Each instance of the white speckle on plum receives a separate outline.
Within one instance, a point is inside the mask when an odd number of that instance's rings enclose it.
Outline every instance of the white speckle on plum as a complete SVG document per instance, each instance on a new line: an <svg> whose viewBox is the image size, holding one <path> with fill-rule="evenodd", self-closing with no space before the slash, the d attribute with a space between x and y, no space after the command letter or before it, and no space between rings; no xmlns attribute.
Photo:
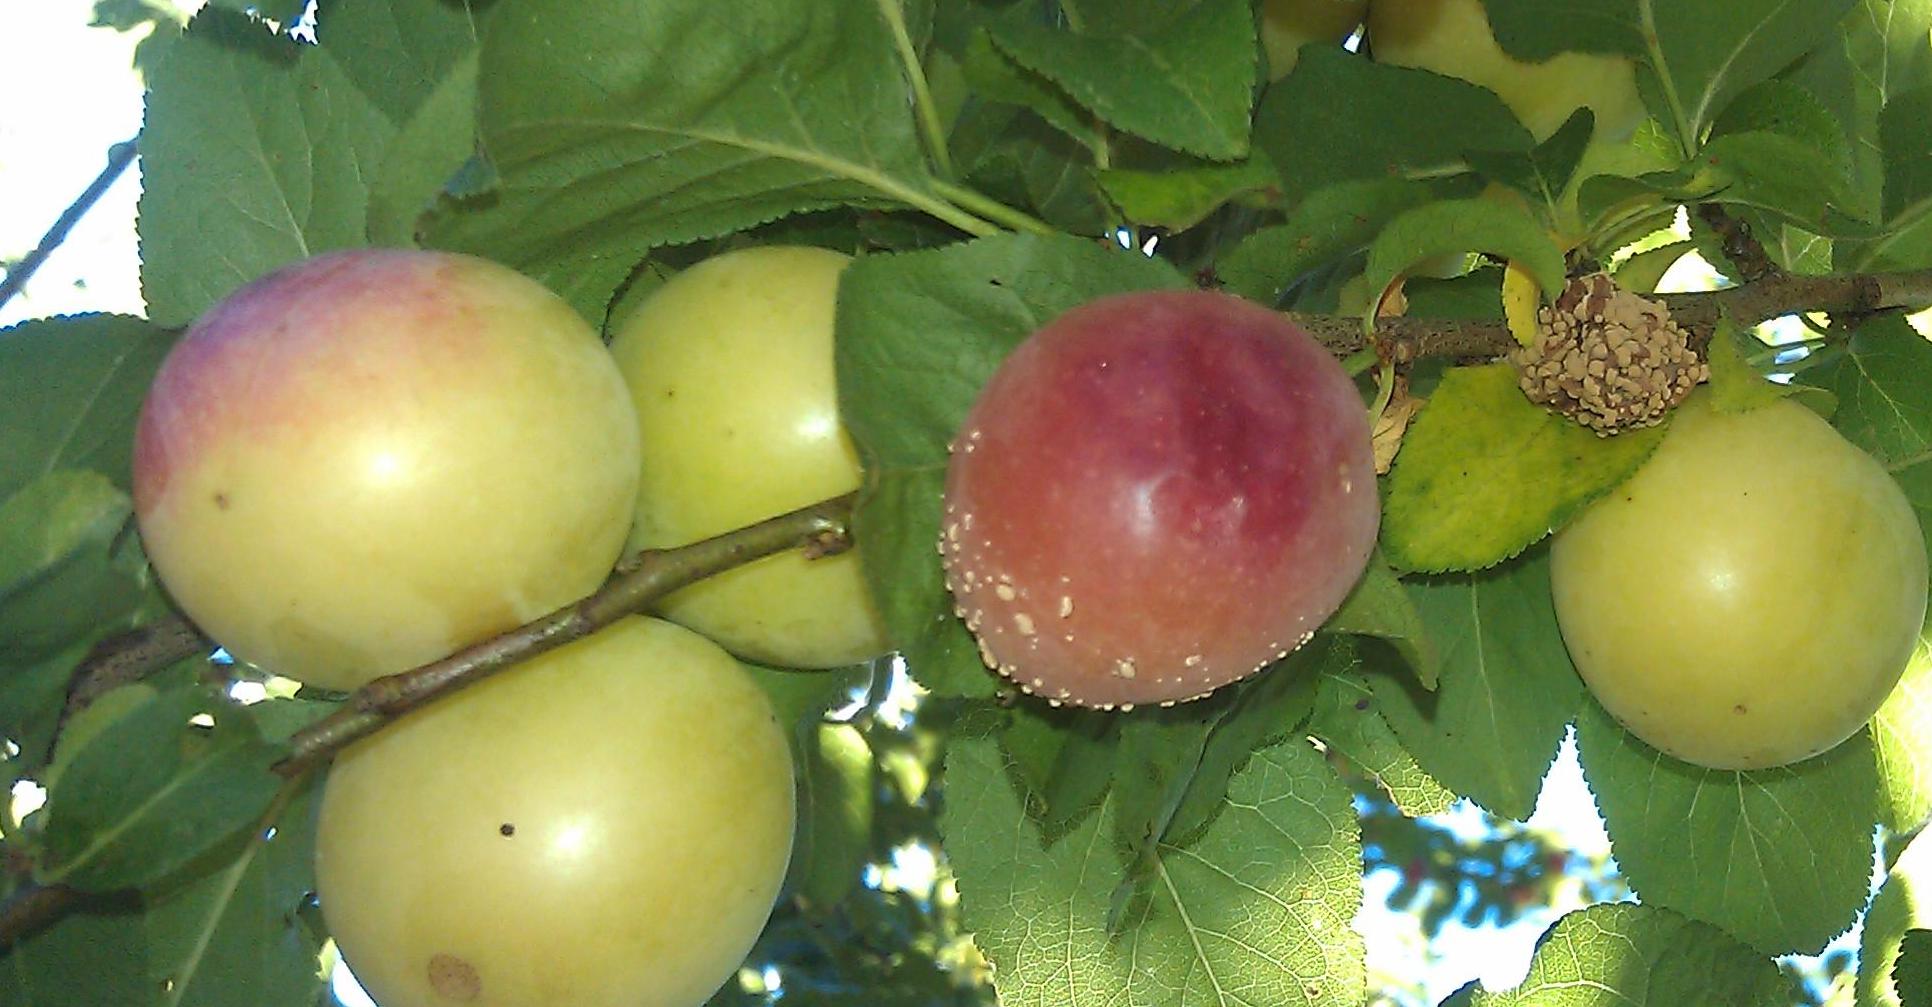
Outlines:
<svg viewBox="0 0 1932 1007"><path fill-rule="evenodd" d="M995 592L996 596L1002 601L1011 602L1015 600L1017 595L1013 587L1006 583L1001 583L996 585Z"/></svg>
<svg viewBox="0 0 1932 1007"><path fill-rule="evenodd" d="M974 524L974 512L968 511L961 516L960 521L963 530L970 532Z"/></svg>
<svg viewBox="0 0 1932 1007"><path fill-rule="evenodd" d="M1048 701L1050 707L1055 708L1059 708L1064 705L1062 700L1055 698L1049 698Z"/></svg>
<svg viewBox="0 0 1932 1007"><path fill-rule="evenodd" d="M1122 703L1119 708L1121 713L1131 713L1136 705L1130 702L1128 703Z"/></svg>
<svg viewBox="0 0 1932 1007"><path fill-rule="evenodd" d="M1123 679L1134 679L1137 672L1133 659L1120 659L1115 664L1113 671L1116 676Z"/></svg>
<svg viewBox="0 0 1932 1007"><path fill-rule="evenodd" d="M1015 627L1021 636L1032 637L1035 631L1035 627L1032 619L1024 613L1014 613L1013 620Z"/></svg>
<svg viewBox="0 0 1932 1007"><path fill-rule="evenodd" d="M1184 666L1190 668L1198 667L1203 661L1203 656L1199 654L1193 654L1184 659Z"/></svg>
<svg viewBox="0 0 1932 1007"><path fill-rule="evenodd" d="M1058 612L1059 617L1063 619L1068 618L1072 615L1074 607L1072 596L1063 595L1060 600Z"/></svg>

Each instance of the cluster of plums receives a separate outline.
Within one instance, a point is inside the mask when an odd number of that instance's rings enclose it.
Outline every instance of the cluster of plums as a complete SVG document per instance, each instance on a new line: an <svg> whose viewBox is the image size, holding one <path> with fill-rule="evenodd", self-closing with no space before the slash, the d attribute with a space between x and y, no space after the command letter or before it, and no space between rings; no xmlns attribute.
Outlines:
<svg viewBox="0 0 1932 1007"><path fill-rule="evenodd" d="M358 250L322 255L253 282L214 307L184 335L156 379L138 424L134 493L143 540L159 576L182 609L238 659L318 688L348 690L482 641L594 591L626 550L682 545L859 487L859 461L839 422L833 378L832 321L844 256L820 249L764 247L723 254L675 275L619 322L610 345L551 292L504 266L428 251ZM888 648L853 555L769 557L674 593L653 617L635 616L407 715L337 757L324 793L317 865L324 914L348 962L384 1007L465 1003L696 1006L732 975L766 920L787 867L795 810L786 728L736 658L795 668L835 668ZM1380 519L1368 417L1355 383L1320 345L1279 313L1222 293L1167 291L1104 297L1056 318L1016 349L988 382L952 441L939 542L948 588L987 665L1043 701L1109 708L1183 702L1269 666L1306 641L1341 604L1368 562ZM1926 608L1926 547L1913 511L1885 471L1802 407L1785 403L1731 416L1693 399L1645 468L1556 537L1554 601L1574 662L1602 704L1639 737L1677 758L1728 769L1781 765L1831 748L1868 721L1908 661ZM1367 13L1378 58L1439 69L1467 39L1476 0L1374 0ZM1362 20L1361 3L1266 0L1262 24L1275 63L1290 62L1296 33L1338 37ZM1551 77L1573 83L1559 115L1518 111L1541 136L1594 94L1603 120L1625 115L1626 63L1580 56ZM1458 63L1478 84L1547 101L1554 85L1519 81L1484 26L1481 58Z"/></svg>

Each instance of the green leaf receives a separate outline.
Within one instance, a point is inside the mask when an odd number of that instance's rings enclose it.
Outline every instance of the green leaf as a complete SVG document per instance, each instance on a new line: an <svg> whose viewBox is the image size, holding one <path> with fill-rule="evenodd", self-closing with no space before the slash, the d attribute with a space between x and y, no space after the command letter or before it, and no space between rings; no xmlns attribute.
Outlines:
<svg viewBox="0 0 1932 1007"><path fill-rule="evenodd" d="M1919 463L1932 449L1932 343L1920 336L1904 319L1893 316L1871 320L1860 326L1840 353L1801 374L1799 381L1825 389L1837 396L1839 407L1832 420L1836 429L1896 472Z"/></svg>
<svg viewBox="0 0 1932 1007"><path fill-rule="evenodd" d="M962 73L976 96L986 101L1008 104L1031 111L1082 148L1090 151L1105 150L1107 143L1102 127L1065 92L1046 79L1021 67L996 47L989 30L980 27L969 39L963 58ZM1015 7L1009 16L1018 17L1027 12Z"/></svg>
<svg viewBox="0 0 1932 1007"><path fill-rule="evenodd" d="M489 0L327 0L319 10L316 32L319 43L333 55L345 74L391 121L399 124L411 119L463 63L472 59L478 43L478 12L471 8L486 6Z"/></svg>
<svg viewBox="0 0 1932 1007"><path fill-rule="evenodd" d="M12 495L32 480L58 469L88 469L101 473L123 490L131 490L131 455L135 422L146 389L172 343L172 334L134 317L102 314L40 319L0 331L0 500Z"/></svg>
<svg viewBox="0 0 1932 1007"><path fill-rule="evenodd" d="M1158 844L1144 882L1123 907L1117 935L1106 926L1129 865L1108 840L1116 810L1111 799L1077 829L1048 846L1024 809L1034 795L1015 786L1010 766L993 740L962 738L950 747L947 761L948 799L941 823L947 851L957 873L965 922L992 963L1001 1002L1009 1007L1060 1007L1089 992L1124 1003L1210 1003L1224 1005L1353 1004L1365 996L1362 940L1350 924L1360 904L1358 828L1347 791L1308 744L1297 739L1260 751L1230 783L1226 806L1205 833L1188 845Z"/></svg>
<svg viewBox="0 0 1932 1007"><path fill-rule="evenodd" d="M40 658L0 660L0 737L10 740L21 749L21 755L11 759L0 759L0 780L9 792L14 781L37 770L50 751L64 706L71 675L92 648L94 641L90 635L63 650Z"/></svg>
<svg viewBox="0 0 1932 1007"><path fill-rule="evenodd" d="M1378 553L1371 557L1363 576L1340 607L1323 626L1325 630L1386 640L1409 665L1424 688L1434 689L1440 675L1440 656L1407 589Z"/></svg>
<svg viewBox="0 0 1932 1007"><path fill-rule="evenodd" d="M1879 785L1868 735L1862 732L1824 755L1785 767L1745 772L1709 770L1668 758L1629 735L1593 702L1585 704L1578 721L1578 746L1583 769L1604 819L1618 865L1642 901L1713 923L1766 954L1813 953L1852 922L1866 896Z"/></svg>
<svg viewBox="0 0 1932 1007"><path fill-rule="evenodd" d="M165 325L183 325L241 285L276 268L330 249L364 245L370 166L378 163L395 129L324 49L272 34L248 18L211 7L199 14L151 77L141 147L143 182L138 228L142 257L142 285L150 319Z"/></svg>
<svg viewBox="0 0 1932 1007"><path fill-rule="evenodd" d="M1665 426L1640 429L1605 438L1529 402L1518 389L1515 368L1501 363L1451 369L1408 430L1389 479L1381 544L1397 567L1428 572L1482 569L1518 553L1543 538L1637 470L1661 440Z"/></svg>
<svg viewBox="0 0 1932 1007"><path fill-rule="evenodd" d="M1249 0L1200 0L1176 16L1161 19L1151 25L1126 22L1128 30L1079 34L1008 19L992 27L992 37L1002 51L1024 67L1054 82L1080 103L1116 127L1166 146L1218 160L1233 160L1247 153L1250 109L1258 72L1253 14Z"/></svg>
<svg viewBox="0 0 1932 1007"><path fill-rule="evenodd" d="M1535 140L1493 92L1463 81L1415 69L1375 63L1338 48L1304 51L1293 72L1267 89L1255 114L1254 143L1279 169L1285 193L1293 198L1340 181L1390 177L1408 169L1439 169L1459 162L1465 150L1530 150Z"/></svg>
<svg viewBox="0 0 1932 1007"><path fill-rule="evenodd" d="M263 740L243 709L216 704L198 687L192 685L159 694L101 731L89 745L71 756L49 797L39 877L97 892L156 884L260 818L283 781L268 770L280 750ZM190 719L205 713L215 718L212 728L190 725Z"/></svg>
<svg viewBox="0 0 1932 1007"><path fill-rule="evenodd" d="M1700 136L1743 92L1768 79L1811 49L1853 7L1853 0L1636 0L1629 5L1630 15L1646 29L1649 52L1639 66L1640 85L1647 95L1664 95L1662 106L1652 110L1682 137Z"/></svg>
<svg viewBox="0 0 1932 1007"><path fill-rule="evenodd" d="M1884 219L1889 222L1923 218L1932 211L1932 141L1927 138L1924 124L1932 115L1932 85L1895 95L1879 116L1880 143L1884 153Z"/></svg>
<svg viewBox="0 0 1932 1007"><path fill-rule="evenodd" d="M1565 283L1564 253L1544 224L1518 203L1481 198L1438 201L1404 212L1388 223L1372 243L1365 275L1367 290L1376 295L1417 262L1449 253L1482 252L1517 262L1531 273L1546 294L1553 296Z"/></svg>
<svg viewBox="0 0 1932 1007"><path fill-rule="evenodd" d="M1530 151L1481 152L1471 151L1465 155L1472 168L1483 175L1528 194L1543 205L1554 209L1562 204L1565 192L1583 159L1594 129L1594 115L1588 107L1578 109L1554 134Z"/></svg>
<svg viewBox="0 0 1932 1007"><path fill-rule="evenodd" d="M314 1003L326 979L317 966L323 939L298 914L307 907L314 885L313 872L315 816L321 790L318 779L289 784L279 812L250 833L233 858L212 871L154 900L146 916L148 972L161 1006L228 1003L244 992L249 1003L272 1005Z"/></svg>
<svg viewBox="0 0 1932 1007"><path fill-rule="evenodd" d="M59 471L43 476L0 503L0 663L29 662L84 639L91 639L127 622L139 604L145 587L138 558L127 553L122 535L131 513L131 500L105 477L93 472Z"/></svg>
<svg viewBox="0 0 1932 1007"><path fill-rule="evenodd" d="M872 489L861 503L855 524L867 575L892 637L918 681L941 694L988 695L994 685L946 593L936 550L948 446L981 388L1005 354L1049 319L1098 296L1135 290L1184 287L1185 280L1164 262L1072 237L1012 236L986 239L937 250L865 257L842 273L835 349L841 412L861 455Z"/></svg>
<svg viewBox="0 0 1932 1007"><path fill-rule="evenodd" d="M1642 1004L1694 1004L1700 1007L1757 1007L1794 1002L1796 992L1775 964L1716 928L1656 907L1624 903L1597 905L1565 914L1540 940L1524 981L1511 992L1469 992L1444 1003L1470 1007L1615 1007Z"/></svg>
<svg viewBox="0 0 1932 1007"><path fill-rule="evenodd" d="M1033 212L1040 219L1071 234L1096 234L1109 230L1114 214L1096 183L1077 143L1049 126L1045 120L1020 108L1000 105L982 105L968 110L953 138L954 159L963 169L967 182L987 196Z"/></svg>
<svg viewBox="0 0 1932 1007"><path fill-rule="evenodd" d="M1923 633L1897 686L1877 711L1870 726L1876 764L1882 787L1879 796L1880 823L1896 833L1910 833L1923 825L1932 814L1932 641Z"/></svg>
<svg viewBox="0 0 1932 1007"><path fill-rule="evenodd" d="M1837 180L1849 180L1852 164L1851 151L1842 130L1822 102L1801 86L1784 80L1768 80L1742 93L1713 124L1711 137L1756 132L1768 132L1794 139L1818 152Z"/></svg>
<svg viewBox="0 0 1932 1007"><path fill-rule="evenodd" d="M1903 1007L1894 977L1904 939L1911 930L1932 928L1932 834L1921 833L1904 848L1875 896L1865 916L1858 949L1859 967L1854 987L1856 1007Z"/></svg>
<svg viewBox="0 0 1932 1007"><path fill-rule="evenodd" d="M1264 157L1258 155L1233 164L1197 166L1158 171L1117 168L1098 173L1098 184L1133 223L1179 231L1195 226L1225 204L1251 195L1278 191L1277 173Z"/></svg>
<svg viewBox="0 0 1932 1007"><path fill-rule="evenodd" d="M1544 550L1482 574L1438 577L1411 583L1412 595L1429 633L1442 653L1442 676L1434 693L1423 692L1408 673L1389 667L1389 662L1369 660L1368 677L1384 715L1423 771L1500 817L1523 820L1531 814L1541 783L1583 692L1560 639L1549 594L1549 563Z"/></svg>
<svg viewBox="0 0 1932 1007"><path fill-rule="evenodd" d="M1932 929L1915 928L1907 932L1900 945L1898 960L1893 973L1893 984L1903 1007L1932 1007Z"/></svg>
<svg viewBox="0 0 1932 1007"><path fill-rule="evenodd" d="M1277 303L1285 291L1312 270L1366 248L1387 223L1403 212L1422 205L1430 198L1428 190L1423 184L1400 179L1342 181L1311 192L1295 207L1284 224L1259 229L1226 252L1216 265L1219 277L1228 291L1268 304Z"/></svg>
<svg viewBox="0 0 1932 1007"><path fill-rule="evenodd" d="M80 1005L114 1005L118 1007L148 1007L155 1003L155 990L144 969L146 940L141 913L130 899L112 905L69 914L0 955L0 1007L76 1007Z"/></svg>
<svg viewBox="0 0 1932 1007"><path fill-rule="evenodd" d="M822 723L816 726L799 776L804 800L799 821L799 830L786 887L812 907L828 908L839 902L858 881L870 854L874 812L873 755L861 731L849 724Z"/></svg>
<svg viewBox="0 0 1932 1007"><path fill-rule="evenodd" d="M1423 771L1396 736L1378 708L1374 691L1358 667L1343 669L1324 669L1309 727L1310 732L1376 780L1402 813L1411 817L1439 814L1452 808L1458 797Z"/></svg>
<svg viewBox="0 0 1932 1007"><path fill-rule="evenodd" d="M416 113L405 121L386 154L370 190L367 225L370 242L380 246L404 246L416 243L417 220L428 211L448 180L474 155L477 143L475 121L477 59L473 54L457 63L439 86L431 92Z"/></svg>
<svg viewBox="0 0 1932 1007"><path fill-rule="evenodd" d="M535 277L601 318L603 303L649 249L728 233L797 212L841 205L921 208L972 232L992 229L932 195L893 43L875 0L751 0L722 4L707 0L530 0L497 9L486 25L479 71L481 140L498 174L496 187L436 218L429 240L496 259Z"/></svg>
<svg viewBox="0 0 1932 1007"><path fill-rule="evenodd" d="M1801 389L1771 381L1748 361L1745 351L1762 351L1766 346L1748 331L1740 328L1727 317L1719 322L1707 352L1710 371L1708 398L1714 411L1720 413L1738 413L1769 405Z"/></svg>

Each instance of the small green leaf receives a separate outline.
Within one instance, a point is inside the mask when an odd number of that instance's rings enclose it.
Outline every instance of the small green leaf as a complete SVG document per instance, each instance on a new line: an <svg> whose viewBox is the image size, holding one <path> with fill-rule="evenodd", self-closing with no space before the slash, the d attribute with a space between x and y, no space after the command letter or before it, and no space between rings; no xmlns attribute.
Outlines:
<svg viewBox="0 0 1932 1007"><path fill-rule="evenodd" d="M1063 91L1045 78L1021 67L996 46L989 31L981 27L970 37L963 56L962 72L978 97L988 101L1007 104L1030 110L1082 148L1089 150L1104 149L1107 143L1101 126ZM1010 16L1018 18L1027 12L1015 7Z"/></svg>
<svg viewBox="0 0 1932 1007"><path fill-rule="evenodd" d="M1410 594L1378 553L1371 557L1363 576L1337 611L1323 627L1330 631L1378 638L1388 641L1409 665L1424 688L1434 690L1440 674L1440 658Z"/></svg>
<svg viewBox="0 0 1932 1007"><path fill-rule="evenodd" d="M1895 833L1909 833L1924 825L1932 814L1932 642L1923 633L1899 682L1876 713L1871 724L1873 748L1882 788L1880 795L1880 822Z"/></svg>
<svg viewBox="0 0 1932 1007"><path fill-rule="evenodd" d="M1596 703L1586 703L1578 721L1578 746L1583 769L1603 815L1619 867L1643 903L1675 910L1718 926L1766 954L1813 953L1849 925L1864 902L1870 872L1878 780L1868 736L1862 732L1826 754L1790 766L1744 773L1703 769L1664 756L1622 730Z"/></svg>
<svg viewBox="0 0 1932 1007"><path fill-rule="evenodd" d="M1324 669L1308 730L1376 780L1403 814L1416 818L1448 811L1458 797L1424 772L1405 748L1381 714L1374 692L1358 668Z"/></svg>
<svg viewBox="0 0 1932 1007"><path fill-rule="evenodd" d="M1176 15L1151 23L1113 22L1128 28L1081 34L1010 19L992 27L994 43L1017 63L1057 84L1077 101L1114 126L1167 147L1219 160L1233 160L1247 153L1251 103L1258 70L1253 12L1248 0L1199 0Z"/></svg>
<svg viewBox="0 0 1932 1007"><path fill-rule="evenodd" d="M1164 262L1072 237L1009 236L971 242L937 250L865 257L849 267L841 277L836 350L842 414L864 461L872 489L861 503L855 526L869 582L893 639L919 682L941 694L989 695L994 684L946 593L936 550L949 443L983 385L1009 350L1042 325L1068 309L1104 294L1185 286L1185 280Z"/></svg>
<svg viewBox="0 0 1932 1007"><path fill-rule="evenodd" d="M1916 928L1908 931L1900 944L1898 959L1893 974L1893 985L1902 1007L1932 1007L1932 929Z"/></svg>
<svg viewBox="0 0 1932 1007"><path fill-rule="evenodd" d="M41 477L0 503L0 662L25 662L125 626L141 602L145 586L138 555L129 552L122 537L132 510L131 501L105 477L93 472L57 471Z"/></svg>
<svg viewBox="0 0 1932 1007"><path fill-rule="evenodd" d="M1389 178L1409 169L1439 170L1458 161L1467 150L1504 151L1531 149L1535 141L1492 90L1422 70L1377 63L1339 48L1318 47L1303 51L1294 72L1267 88L1255 113L1254 143L1280 170L1284 192L1292 199L1340 181Z"/></svg>
<svg viewBox="0 0 1932 1007"><path fill-rule="evenodd" d="M473 62L479 34L479 10L488 0L325 0L318 6L317 41L332 54L346 75L393 123L402 124L415 116L464 62Z"/></svg>
<svg viewBox="0 0 1932 1007"><path fill-rule="evenodd" d="M870 854L874 811L873 755L862 733L851 724L819 723L799 774L805 802L799 820L800 839L796 844L786 887L815 908L828 908L839 902L858 881Z"/></svg>
<svg viewBox="0 0 1932 1007"><path fill-rule="evenodd" d="M1425 572L1484 569L1533 545L1637 470L1662 439L1664 426L1635 430L1605 438L1529 402L1518 389L1515 369L1506 363L1450 369L1408 431L1390 477L1381 544L1398 567Z"/></svg>
<svg viewBox="0 0 1932 1007"><path fill-rule="evenodd" d="M1740 413L1774 403L1794 392L1791 386L1771 382L1746 357L1747 350L1762 351L1766 346L1726 317L1719 324L1712 338L1708 354L1710 373L1708 398L1714 411L1720 413Z"/></svg>
<svg viewBox="0 0 1932 1007"><path fill-rule="evenodd" d="M1553 296L1565 283L1564 253L1544 224L1518 203L1480 198L1438 201L1406 211L1389 222L1372 243L1364 278L1371 295L1379 293L1414 264L1448 253L1481 252L1518 263L1530 272L1546 295Z"/></svg>
<svg viewBox="0 0 1932 1007"><path fill-rule="evenodd" d="M1641 1004L1678 1004L1702 1007L1763 1007L1794 1002L1797 993L1774 961L1756 953L1715 927L1649 905L1601 904L1568 913L1541 938L1524 981L1510 992L1466 991L1444 1003L1461 1007L1622 1007Z"/></svg>
<svg viewBox="0 0 1932 1007"><path fill-rule="evenodd" d="M68 757L57 787L49 793L40 879L96 891L153 885L259 819L283 781L268 770L281 751L263 740L244 710L212 703L199 687L191 685L159 694L98 733L92 743ZM194 726L189 720L204 713L214 719L213 727Z"/></svg>
<svg viewBox="0 0 1932 1007"><path fill-rule="evenodd" d="M1243 197L1278 189L1277 175L1272 165L1259 155L1228 165L1205 165L1158 171L1113 168L1099 173L1098 183L1132 223L1178 231L1193 227L1222 206Z"/></svg>
<svg viewBox="0 0 1932 1007"><path fill-rule="evenodd" d="M1543 205L1553 208L1561 205L1564 194L1583 160L1594 130L1594 115L1587 106L1578 110L1555 132L1529 152L1509 151L1499 152L1471 151L1464 155L1473 169L1489 178L1524 192Z"/></svg>
<svg viewBox="0 0 1932 1007"><path fill-rule="evenodd" d="M1442 654L1441 678L1435 692L1422 692L1411 673L1365 651L1369 679L1384 716L1423 772L1499 816L1523 821L1531 814L1541 783L1581 698L1582 688L1560 639L1550 596L1546 549L1477 575L1452 575L1411 582L1412 595L1428 632Z"/></svg>
<svg viewBox="0 0 1932 1007"><path fill-rule="evenodd" d="M165 325L185 324L241 285L279 267L330 249L365 245L369 167L379 162L395 128L343 72L329 51L274 34L247 17L212 7L202 10L149 79L146 118L140 142L143 178L138 227L142 258L142 287L150 318Z"/></svg>
<svg viewBox="0 0 1932 1007"><path fill-rule="evenodd" d="M1840 405L1833 418L1834 425L1848 439L1896 471L1914 464L1932 450L1932 344L1918 334L1905 320L1896 316L1872 320L1860 326L1839 354L1801 373L1800 382L1834 392Z"/></svg>
<svg viewBox="0 0 1932 1007"><path fill-rule="evenodd" d="M1243 1007L1359 1003L1365 993L1362 939L1349 924L1361 903L1359 834L1348 791L1304 740L1292 740L1260 751L1229 784L1226 805L1205 833L1191 843L1157 845L1143 881L1121 907L1118 936L1106 927L1130 865L1107 838L1114 828L1115 805L1111 799L1074 831L1048 845L1024 809L1035 795L1019 789L995 741L962 738L951 745L947 759L948 800L940 825L957 876L965 922L994 966L994 983L1007 1007L1062 1007L1084 990L1100 991L1125 1003L1204 1003Z"/></svg>
<svg viewBox="0 0 1932 1007"><path fill-rule="evenodd" d="M1428 201L1428 189L1420 183L1399 179L1375 179L1340 182L1311 192L1291 212L1286 223L1259 229L1225 252L1215 266L1220 279L1229 291L1264 303L1275 304L1284 292L1310 271L1367 247L1389 220Z"/></svg>
<svg viewBox="0 0 1932 1007"><path fill-rule="evenodd" d="M101 473L123 490L131 490L131 458L135 421L148 385L172 343L173 334L132 316L79 315L33 320L0 332L0 500L12 495L32 480L60 468L87 469Z"/></svg>
<svg viewBox="0 0 1932 1007"><path fill-rule="evenodd" d="M1817 43L1852 7L1855 0L1684 0L1674 3L1645 2L1628 5L1628 21L1639 22L1651 49L1648 60L1639 65L1640 84L1648 93L1667 94L1673 98L1655 111L1679 136L1699 136L1744 92L1780 72Z"/></svg>
<svg viewBox="0 0 1932 1007"><path fill-rule="evenodd" d="M1894 863L1866 913L1858 950L1859 966L1854 989L1856 1007L1904 1007L1894 978L1903 942L1911 930L1932 928L1932 833L1923 833L1911 840Z"/></svg>

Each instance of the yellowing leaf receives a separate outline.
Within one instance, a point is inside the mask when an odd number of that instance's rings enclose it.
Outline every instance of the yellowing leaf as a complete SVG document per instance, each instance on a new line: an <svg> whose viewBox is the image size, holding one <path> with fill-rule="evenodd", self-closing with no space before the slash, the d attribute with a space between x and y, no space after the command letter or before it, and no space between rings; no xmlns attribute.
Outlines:
<svg viewBox="0 0 1932 1007"><path fill-rule="evenodd" d="M1535 276L1516 260L1511 259L1504 272L1501 295L1504 312L1512 335L1521 346L1528 347L1535 345L1538 336L1537 313L1541 303L1541 291Z"/></svg>
<svg viewBox="0 0 1932 1007"><path fill-rule="evenodd" d="M1445 377L1407 433L1401 454L1392 472L1381 541L1391 561L1403 569L1425 572L1478 571L1515 555L1553 531L1584 506L1634 473L1660 441L1665 426L1634 430L1607 439L1529 402L1518 389L1516 371L1506 363L1452 369Z"/></svg>

